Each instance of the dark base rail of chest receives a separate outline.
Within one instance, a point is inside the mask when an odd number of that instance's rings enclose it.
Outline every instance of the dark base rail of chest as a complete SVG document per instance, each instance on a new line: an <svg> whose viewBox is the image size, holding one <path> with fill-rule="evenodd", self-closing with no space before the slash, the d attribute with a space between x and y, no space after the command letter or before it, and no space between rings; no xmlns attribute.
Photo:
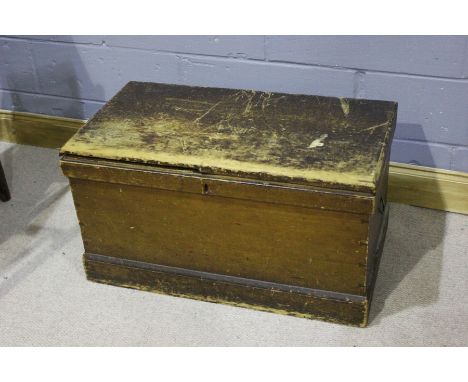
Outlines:
<svg viewBox="0 0 468 382"><path fill-rule="evenodd" d="M124 260L102 255L85 253L83 257L87 278L92 281L112 285L182 297L216 303L220 303L270 312L294 316L363 327L367 326L371 299L377 272L373 272L373 280L367 296L360 296L298 287L235 277L195 271L140 262ZM378 270L378 263L383 249L388 215L386 215L381 230L374 268Z"/></svg>

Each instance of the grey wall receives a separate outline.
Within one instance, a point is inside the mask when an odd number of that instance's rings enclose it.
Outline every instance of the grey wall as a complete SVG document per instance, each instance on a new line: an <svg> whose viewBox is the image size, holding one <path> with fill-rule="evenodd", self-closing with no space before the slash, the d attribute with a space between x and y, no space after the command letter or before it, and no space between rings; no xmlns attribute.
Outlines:
<svg viewBox="0 0 468 382"><path fill-rule="evenodd" d="M0 108L79 118L89 118L129 80L136 80L194 85L240 88L310 94L392 100L399 101L399 112L396 136L392 149L392 160L402 162L468 172L468 38L463 36L418 37L326 36L164 36L158 37L140 36L0 36Z"/></svg>

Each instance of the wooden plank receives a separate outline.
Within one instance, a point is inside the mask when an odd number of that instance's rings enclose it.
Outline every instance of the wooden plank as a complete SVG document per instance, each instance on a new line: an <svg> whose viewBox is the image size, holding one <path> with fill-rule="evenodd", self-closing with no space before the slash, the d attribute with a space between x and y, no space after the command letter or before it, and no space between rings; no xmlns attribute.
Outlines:
<svg viewBox="0 0 468 382"><path fill-rule="evenodd" d="M368 216L364 215L314 209L205 195L179 192L70 178L75 203L84 241L84 245L87 252L157 264L307 287L361 295L366 295L366 275L368 236Z"/></svg>
<svg viewBox="0 0 468 382"><path fill-rule="evenodd" d="M342 211L361 214L371 214L377 209L376 196L363 193L335 190L335 191L308 186L299 186L281 183L274 183L244 179L201 174L193 171L174 169L166 169L154 166L91 159L66 155L61 160L62 170L67 177L72 178L153 188L174 191L180 191L198 194L202 193L211 196L218 196L270 203L294 205L306 208L319 208L323 210Z"/></svg>
<svg viewBox="0 0 468 382"><path fill-rule="evenodd" d="M293 293L273 288L266 288L237 284L227 281L163 272L155 270L125 265L93 260L92 256L84 254L84 263L88 279L97 282L141 290L206 301L216 303L220 303L270 312L306 318L319 319L332 322L363 327L367 325L369 306L368 300L364 297L345 295L341 298L330 298L301 293Z"/></svg>

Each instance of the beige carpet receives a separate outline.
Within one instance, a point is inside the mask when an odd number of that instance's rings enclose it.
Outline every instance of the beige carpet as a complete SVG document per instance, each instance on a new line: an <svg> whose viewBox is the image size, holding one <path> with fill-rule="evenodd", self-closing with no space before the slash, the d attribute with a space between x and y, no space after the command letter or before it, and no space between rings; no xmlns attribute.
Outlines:
<svg viewBox="0 0 468 382"><path fill-rule="evenodd" d="M387 345L468 345L468 216L395 204L391 204L389 228L372 308L370 327L362 329L279 315L96 284L86 281L81 262L83 249L68 183L58 169L58 151L0 142L0 155L13 197L9 203L0 203L0 346L98 345L259 346L300 346L329 345L354 346Z"/></svg>

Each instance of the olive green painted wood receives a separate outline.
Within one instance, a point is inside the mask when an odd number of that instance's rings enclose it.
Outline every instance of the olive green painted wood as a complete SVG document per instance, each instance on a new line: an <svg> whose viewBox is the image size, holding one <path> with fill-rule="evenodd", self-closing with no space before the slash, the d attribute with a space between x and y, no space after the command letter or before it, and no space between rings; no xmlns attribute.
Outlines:
<svg viewBox="0 0 468 382"><path fill-rule="evenodd" d="M366 324L388 217L386 205L389 152L396 116L396 105L388 102L353 100L152 84L130 83L115 97L62 148L61 168L69 178L85 247L84 261L88 279L95 281L211 301L361 326Z"/></svg>

